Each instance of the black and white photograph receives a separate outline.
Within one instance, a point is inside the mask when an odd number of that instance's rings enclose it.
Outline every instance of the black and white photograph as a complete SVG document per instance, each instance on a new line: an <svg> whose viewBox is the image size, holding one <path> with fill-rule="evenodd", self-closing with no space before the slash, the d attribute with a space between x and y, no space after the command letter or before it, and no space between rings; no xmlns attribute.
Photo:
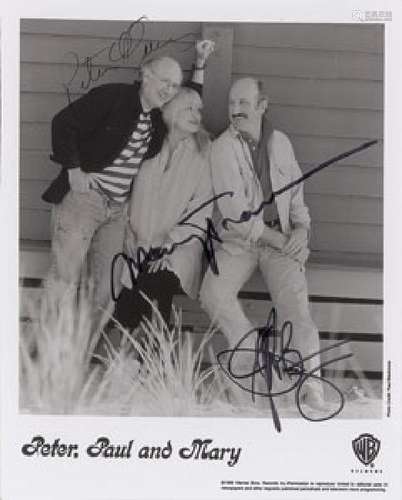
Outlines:
<svg viewBox="0 0 402 500"><path fill-rule="evenodd" d="M382 406L383 73L384 31L382 25L233 23L198 23L150 22L140 18L131 22L48 20L21 20L21 87L20 238L21 412L164 416L273 416L276 429L281 430L280 418L381 418Z"/></svg>
<svg viewBox="0 0 402 500"><path fill-rule="evenodd" d="M248 5L182 4L132 4L125 0L93 5L43 0L32 6L16 4L2 10L2 159L0 212L2 219L1 271L6 284L0 291L2 304L1 417L1 499L170 500L273 499L298 500L363 498L394 500L400 496L401 435L400 284L402 240L397 231L401 206L397 135L402 72L397 63L399 9L395 2L313 5L286 0L268 7L251 0Z"/></svg>

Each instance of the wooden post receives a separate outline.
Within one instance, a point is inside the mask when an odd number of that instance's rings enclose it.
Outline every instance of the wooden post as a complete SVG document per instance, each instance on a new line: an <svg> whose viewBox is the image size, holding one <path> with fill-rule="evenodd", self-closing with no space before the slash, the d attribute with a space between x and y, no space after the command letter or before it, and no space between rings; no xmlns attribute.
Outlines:
<svg viewBox="0 0 402 500"><path fill-rule="evenodd" d="M227 127L228 121L228 95L231 83L232 67L233 27L231 26L219 24L204 24L202 27L202 35L204 39L210 39L216 42L215 51L208 61L205 75L203 95L204 109L203 114L205 127L216 136Z"/></svg>

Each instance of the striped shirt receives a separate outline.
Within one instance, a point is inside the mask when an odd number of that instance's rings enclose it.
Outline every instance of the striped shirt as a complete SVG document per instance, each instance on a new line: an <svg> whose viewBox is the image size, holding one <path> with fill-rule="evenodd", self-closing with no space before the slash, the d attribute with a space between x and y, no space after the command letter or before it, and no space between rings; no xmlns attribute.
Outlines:
<svg viewBox="0 0 402 500"><path fill-rule="evenodd" d="M149 143L151 139L151 120L150 113L146 113L142 112L139 117L137 125L125 147L111 165L104 168L101 172L92 174L98 185L101 191L114 201L122 203L127 200L130 193L133 179L138 172L143 158L148 149Z"/></svg>

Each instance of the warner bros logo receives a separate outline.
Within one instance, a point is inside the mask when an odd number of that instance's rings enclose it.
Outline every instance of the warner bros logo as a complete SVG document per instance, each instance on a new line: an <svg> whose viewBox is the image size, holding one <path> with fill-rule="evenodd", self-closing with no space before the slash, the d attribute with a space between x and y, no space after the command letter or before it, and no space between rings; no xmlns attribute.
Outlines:
<svg viewBox="0 0 402 500"><path fill-rule="evenodd" d="M379 452L380 448L380 441L371 434L366 433L361 435L352 441L353 450L357 458L366 466L373 462L377 456Z"/></svg>

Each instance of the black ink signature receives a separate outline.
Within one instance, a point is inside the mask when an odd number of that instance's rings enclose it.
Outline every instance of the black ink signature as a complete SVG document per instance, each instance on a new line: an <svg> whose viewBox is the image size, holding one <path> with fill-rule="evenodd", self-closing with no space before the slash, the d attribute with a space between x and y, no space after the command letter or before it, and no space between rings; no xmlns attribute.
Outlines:
<svg viewBox="0 0 402 500"><path fill-rule="evenodd" d="M115 269L121 259L127 267L129 273L132 286L136 284L138 274L147 270L148 265L152 262L156 262L173 253L179 247L195 240L199 241L203 247L203 251L211 268L215 274L219 274L215 254L214 241L222 242L222 241L211 218L206 218L206 228L200 226L191 222L191 218L198 212L218 199L227 196L232 196L234 192L223 192L202 203L196 208L179 221L178 225L191 227L200 230L204 237L197 233L193 233L183 240L174 243L169 247L151 247L147 250L140 246L136 250L136 254L133 258L122 252L116 254L113 258L111 266L111 293L114 301L118 301L118 295L115 289Z"/></svg>
<svg viewBox="0 0 402 500"><path fill-rule="evenodd" d="M231 191L227 191L219 194L208 200L195 209L177 224L182 225L191 226L200 230L205 235L205 239L198 234L193 234L181 241L173 243L170 248L160 247L150 248L148 251L141 247L137 249L135 257L131 257L123 252L116 254L113 259L111 266L111 293L114 301L118 299L115 289L115 268L121 258L129 270L131 283L135 286L137 274L146 270L149 263L161 260L164 256L172 254L175 249L180 246L196 239L202 244L204 253L211 268L215 274L219 274L219 271L215 256L214 241L223 243L213 222L210 218L206 218L206 228L195 225L190 222L192 216L198 212L204 207L225 196L232 196L235 194ZM377 140L371 140L353 149L336 156L315 167L271 195L270 199L261 203L257 210L253 211L243 211L238 219L233 219L225 218L220 222L224 230L228 230L228 223L240 223L245 222L256 216L263 210L264 206L274 202L275 197L294 187L321 170L338 161L367 148L377 143Z"/></svg>
<svg viewBox="0 0 402 500"><path fill-rule="evenodd" d="M335 349L348 342L348 340L341 341L307 356L303 358L299 351L291 347L293 331L293 324L287 320L278 331L276 310L272 307L265 326L252 329L243 336L232 349L223 350L217 354L218 363L227 377L234 383L243 390L250 393L254 402L256 395L268 398L275 428L279 432L281 432L281 425L278 412L274 402L274 398L295 391L295 400L299 413L308 421L322 421L331 419L340 413L344 406L344 396L336 385L323 377L316 374L324 367L341 360L351 357L352 353L342 355L320 364L311 370L305 371L304 363L318 356L323 352ZM304 385L309 379L313 379L323 384L329 385L339 395L339 400L331 411L323 416L314 418L308 415L302 407L302 390ZM254 356L254 363L248 371L240 373L236 373L233 368L233 364L241 363L241 357L245 355L249 357L251 352ZM288 382L289 386L278 392L273 391L274 374L282 382ZM259 373L263 378L266 390L256 390L256 377ZM255 344L254 348L248 347L242 347L245 343L249 343L253 334L256 334ZM242 382L251 379L251 388L245 386Z"/></svg>
<svg viewBox="0 0 402 500"><path fill-rule="evenodd" d="M93 83L97 82L109 71L121 68L115 63L126 64L131 56L142 47L142 52L139 63L140 65L153 54L172 43L185 39L189 37L195 39L197 33L188 32L177 38L169 38L163 41L160 40L144 42L145 30L145 22L146 16L142 16L130 24L111 45L104 47L93 54L82 59L76 52L69 52L65 54L72 57L73 71L71 77L64 85L68 100L71 104L71 92L70 88L71 84L81 76L79 84L80 89L87 90ZM115 65L98 65L99 57L106 55L109 62Z"/></svg>
<svg viewBox="0 0 402 500"><path fill-rule="evenodd" d="M265 206L273 203L276 197L296 186L320 171L334 163L370 147L378 142L378 140L370 140L353 149L349 150L329 159L326 161L311 169L300 177L286 185L277 191L273 191L269 199L262 201L258 208L253 211L246 210L241 213L239 219L224 218L221 222L222 226L227 229L229 223L236 224L242 223L248 221L253 217L257 216L264 208Z"/></svg>

